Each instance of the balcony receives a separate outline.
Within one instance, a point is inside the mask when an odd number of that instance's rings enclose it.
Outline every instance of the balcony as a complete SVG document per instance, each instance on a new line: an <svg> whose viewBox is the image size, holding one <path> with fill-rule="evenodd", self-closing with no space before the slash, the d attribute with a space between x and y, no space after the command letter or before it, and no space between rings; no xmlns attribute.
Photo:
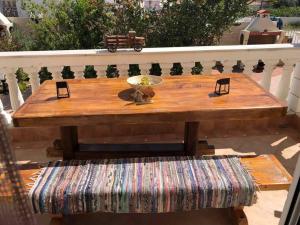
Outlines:
<svg viewBox="0 0 300 225"><path fill-rule="evenodd" d="M299 134L300 126L300 45L294 44L275 44L273 45L215 46L162 48L146 48L140 54L128 49L119 50L115 53L110 53L105 50L84 50L21 52L0 52L0 73L5 74L9 88L9 101L2 99L6 106L14 111L24 103L24 98L19 89L15 73L18 68L22 68L29 76L30 87L33 93L40 87L40 78L38 73L42 67L47 67L54 80L62 80L62 70L64 66L69 66L74 73L75 79L84 79L85 65L93 65L99 79L106 79L107 65L115 65L121 77L128 76L129 65L138 64L141 74L149 74L152 64L159 64L163 76L170 76L173 63L181 63L183 76L191 73L196 62L200 62L202 67L201 74L238 72L248 74L264 88L288 104L288 114L280 120L276 121L264 119L252 121L225 121L221 124L217 121L202 122L199 138L206 138L210 144L214 144L216 154L259 154L268 153L275 154L288 171L292 174L300 151L300 138ZM117 135L119 142L152 141L179 140L182 134L183 126L177 122L167 126L153 125L128 125L92 127L79 127L79 138L88 141L113 142ZM52 159L58 159L62 156L60 151L52 147L53 141L58 138L58 128L16 128L11 127L10 131L18 160L43 162ZM120 215L116 216L108 215L102 216L100 220L96 215L90 216L80 216L72 223L77 224L98 221L111 221L111 224L117 224L121 219L128 222L135 221L135 224L163 224L167 221L171 224L195 224L201 220L208 224L231 224L222 209L208 209L201 212L181 213L173 215ZM288 192L284 191L272 191L259 193L259 202L255 205L245 209L250 224L277 224ZM264 64L263 69L257 73L253 70L260 59ZM40 220L45 224L49 223L49 218L41 216Z"/></svg>

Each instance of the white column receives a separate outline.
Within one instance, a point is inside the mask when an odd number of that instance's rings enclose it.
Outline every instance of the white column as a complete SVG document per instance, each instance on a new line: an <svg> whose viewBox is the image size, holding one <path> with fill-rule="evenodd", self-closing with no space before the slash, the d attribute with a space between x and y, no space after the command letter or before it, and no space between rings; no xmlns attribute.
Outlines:
<svg viewBox="0 0 300 225"><path fill-rule="evenodd" d="M294 67L293 64L285 64L283 68L283 72L281 76L281 78L279 84L277 88L276 95L279 99L284 100L286 100L287 97L289 92L290 84L293 71Z"/></svg>
<svg viewBox="0 0 300 225"><path fill-rule="evenodd" d="M119 77L127 77L128 75L129 65L127 64L117 64L117 69L119 72Z"/></svg>
<svg viewBox="0 0 300 225"><path fill-rule="evenodd" d="M152 64L148 63L150 64L139 64L139 67L141 75L146 75L150 74L150 70L152 66Z"/></svg>
<svg viewBox="0 0 300 225"><path fill-rule="evenodd" d="M10 100L11 104L13 110L17 110L24 102L24 100L21 92L18 85L16 75L15 73L17 69L15 68L9 69L11 68L4 68L4 72L5 72L8 85L9 89Z"/></svg>
<svg viewBox="0 0 300 225"><path fill-rule="evenodd" d="M233 67L234 64L235 66L236 62L237 61L231 60L226 60L222 62L223 68L223 72L221 73L225 74L229 74L232 73Z"/></svg>
<svg viewBox="0 0 300 225"><path fill-rule="evenodd" d="M201 62L201 64L203 68L201 74L206 75L210 75L212 71L212 68L213 62Z"/></svg>
<svg viewBox="0 0 300 225"><path fill-rule="evenodd" d="M254 64L257 64L257 62L251 61L243 61L241 62L245 65L244 66L243 74L250 75L253 73L253 68Z"/></svg>
<svg viewBox="0 0 300 225"><path fill-rule="evenodd" d="M95 64L94 69L97 73L95 74L97 74L97 78L106 78L106 75L107 65L96 65Z"/></svg>
<svg viewBox="0 0 300 225"><path fill-rule="evenodd" d="M162 75L170 75L171 69L173 67L173 63L160 63L160 66Z"/></svg>
<svg viewBox="0 0 300 225"><path fill-rule="evenodd" d="M192 73L192 69L195 65L195 62L183 62L182 64L181 62L182 69L183 67L183 71L182 75L191 75Z"/></svg>
<svg viewBox="0 0 300 225"><path fill-rule="evenodd" d="M263 88L269 91L270 90L272 75L272 73L275 67L275 63L273 62L268 61L264 61L265 64L263 74L263 78L261 84Z"/></svg>
<svg viewBox="0 0 300 225"><path fill-rule="evenodd" d="M84 79L84 76L85 66L72 66L71 69L74 73L75 79Z"/></svg>
<svg viewBox="0 0 300 225"><path fill-rule="evenodd" d="M51 75L54 81L55 80L59 80L57 81L62 80L63 80L62 74L63 66L60 66L56 67L48 67L48 71L52 73L52 75Z"/></svg>
<svg viewBox="0 0 300 225"><path fill-rule="evenodd" d="M29 80L31 85L32 93L33 93L39 88L40 84L40 79L39 74L40 68L38 67L32 67L28 68L23 68L25 73L26 72L27 72L29 76Z"/></svg>
<svg viewBox="0 0 300 225"><path fill-rule="evenodd" d="M0 98L0 117L1 115L4 119L4 122L8 125L12 124L12 119L10 114L5 111L4 112L4 107L2 102Z"/></svg>
<svg viewBox="0 0 300 225"><path fill-rule="evenodd" d="M300 115L300 62L297 62L294 70L293 77L291 82L290 91L288 97L288 104L289 112L291 112L296 113L299 117Z"/></svg>

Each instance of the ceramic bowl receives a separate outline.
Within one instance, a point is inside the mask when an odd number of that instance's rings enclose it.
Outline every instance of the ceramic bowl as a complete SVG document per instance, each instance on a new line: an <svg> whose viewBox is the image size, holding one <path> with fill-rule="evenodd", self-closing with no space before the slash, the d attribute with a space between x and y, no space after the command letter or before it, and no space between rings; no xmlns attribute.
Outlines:
<svg viewBox="0 0 300 225"><path fill-rule="evenodd" d="M128 84L133 88L136 90L140 90L152 88L155 86L159 85L162 81L162 79L160 76L148 75L141 75L137 76L133 76L127 79ZM145 78L148 84L142 84L143 80L145 81Z"/></svg>

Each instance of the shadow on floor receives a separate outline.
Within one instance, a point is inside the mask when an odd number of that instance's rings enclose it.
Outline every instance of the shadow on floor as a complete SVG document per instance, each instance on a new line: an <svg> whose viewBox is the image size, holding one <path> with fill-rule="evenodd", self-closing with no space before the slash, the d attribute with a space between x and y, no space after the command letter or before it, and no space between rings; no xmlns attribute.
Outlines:
<svg viewBox="0 0 300 225"><path fill-rule="evenodd" d="M215 138L209 139L209 144L213 144L216 149L216 154L258 154L274 154L292 176L300 153L300 141L295 135L298 131L290 128L285 132L280 134L274 135L267 135L253 136L239 137L219 138Z"/></svg>

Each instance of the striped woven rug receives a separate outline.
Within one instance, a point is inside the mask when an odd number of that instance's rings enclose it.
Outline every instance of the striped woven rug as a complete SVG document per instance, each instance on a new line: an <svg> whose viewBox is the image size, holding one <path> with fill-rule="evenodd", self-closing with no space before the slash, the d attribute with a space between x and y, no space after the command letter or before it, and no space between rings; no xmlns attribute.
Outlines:
<svg viewBox="0 0 300 225"><path fill-rule="evenodd" d="M50 162L39 175L29 193L33 209L37 213L65 214L63 215L96 212L139 213L158 213L196 210L202 208L224 208L238 206L248 206L254 204L256 200L256 191L255 184L247 170L241 164L239 158L226 156L220 157L215 156L202 158L183 156L185 157L164 157L119 159L78 161L80 160Z"/></svg>

